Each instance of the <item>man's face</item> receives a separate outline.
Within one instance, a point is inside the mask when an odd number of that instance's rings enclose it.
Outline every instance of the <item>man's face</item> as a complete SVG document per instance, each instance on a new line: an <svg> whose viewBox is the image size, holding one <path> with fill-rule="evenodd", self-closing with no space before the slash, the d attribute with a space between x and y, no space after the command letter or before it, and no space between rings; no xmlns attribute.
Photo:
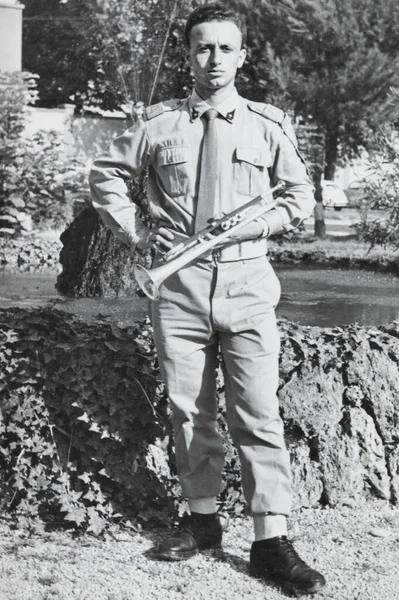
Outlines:
<svg viewBox="0 0 399 600"><path fill-rule="evenodd" d="M196 84L196 88L200 95L211 94L234 83L236 72L244 63L246 51L241 48L242 40L241 33L235 23L228 21L212 21L195 25L190 32L190 45L189 54Z"/></svg>

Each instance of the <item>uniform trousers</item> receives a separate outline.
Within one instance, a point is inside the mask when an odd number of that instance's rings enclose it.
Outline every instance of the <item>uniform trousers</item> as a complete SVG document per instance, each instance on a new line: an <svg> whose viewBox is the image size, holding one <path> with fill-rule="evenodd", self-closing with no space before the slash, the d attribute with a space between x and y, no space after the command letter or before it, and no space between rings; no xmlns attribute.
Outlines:
<svg viewBox="0 0 399 600"><path fill-rule="evenodd" d="M266 256L256 258L222 263L215 259L202 259L183 268L166 279L160 287L160 300L151 304L151 316L161 373L170 399L175 441L177 469L184 496L193 499L216 496L221 492L224 457L221 437L217 430L216 371L219 349L221 354L226 394L226 413L230 434L240 456L243 492L252 515L278 514L289 515L291 507L290 461L283 437L283 424L280 417L277 397L280 339L276 324L275 309L280 296L280 284Z"/></svg>

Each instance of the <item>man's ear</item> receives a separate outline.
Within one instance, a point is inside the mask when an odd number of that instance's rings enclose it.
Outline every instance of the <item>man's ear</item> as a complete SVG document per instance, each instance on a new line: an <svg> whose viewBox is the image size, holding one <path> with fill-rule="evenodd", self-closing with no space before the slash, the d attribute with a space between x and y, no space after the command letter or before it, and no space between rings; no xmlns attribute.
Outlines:
<svg viewBox="0 0 399 600"><path fill-rule="evenodd" d="M189 49L186 47L183 54L184 66L185 69L190 72L190 76L193 77L193 69L192 62L190 54Z"/></svg>
<svg viewBox="0 0 399 600"><path fill-rule="evenodd" d="M240 68L242 67L244 63L246 58L247 52L245 48L240 49L240 53L238 63L238 68Z"/></svg>
<svg viewBox="0 0 399 600"><path fill-rule="evenodd" d="M185 64L191 66L190 48L189 47L185 45L183 53L184 59Z"/></svg>

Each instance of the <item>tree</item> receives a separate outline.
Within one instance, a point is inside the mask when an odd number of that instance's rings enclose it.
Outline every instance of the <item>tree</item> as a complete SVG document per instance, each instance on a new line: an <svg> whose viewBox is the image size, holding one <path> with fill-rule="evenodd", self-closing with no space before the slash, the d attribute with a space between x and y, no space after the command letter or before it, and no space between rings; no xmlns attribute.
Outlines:
<svg viewBox="0 0 399 600"><path fill-rule="evenodd" d="M167 87L170 95L184 87L188 72L182 57L180 36L176 32L182 25L187 9L192 5L189 0L67 0L57 2L51 0L27 0L24 21L24 67L38 73L42 77L39 84L40 104L46 106L55 106L61 103L74 102L78 110L84 105L95 105L107 109L126 107L142 102L146 104L157 99L157 91L163 92ZM158 90L153 84L158 81Z"/></svg>
<svg viewBox="0 0 399 600"><path fill-rule="evenodd" d="M303 28L301 33L306 40L295 68L298 74L292 83L291 89L296 98L296 109L303 115L307 109L326 135L324 178L333 179L336 165L341 158L349 158L357 154L366 146L371 132L379 126L378 107L388 95L392 86L399 85L399 53L385 50L384 43L379 43L378 35L383 42L386 36L388 22L380 21L379 31L374 28L375 0L324 0L319 4L312 4L306 0L301 3L301 12L306 18L307 37ZM391 17L396 18L399 26L399 7L391 2L379 2L382 13L388 3L392 10Z"/></svg>
<svg viewBox="0 0 399 600"><path fill-rule="evenodd" d="M380 106L384 104L391 88L399 87L399 53L396 45L399 34L399 4L394 0L232 0L226 4L244 13L248 24L248 59L238 79L239 91L256 100L266 100L290 110L323 136L326 146L320 161L324 172L319 175L332 180L338 162L358 155L381 122ZM24 66L42 76L39 84L40 104L50 106L73 100L78 107L95 104L102 108L121 108L144 103L155 102L166 96L183 96L189 91L192 81L184 57L181 34L183 24L189 9L204 2L196 0L26 0L24 38Z"/></svg>
<svg viewBox="0 0 399 600"><path fill-rule="evenodd" d="M67 3L56 0L26 0L25 5L23 23L23 69L39 74L40 78L38 87L39 93L38 105L49 107L70 102L74 93L91 95L93 85L89 82L96 81L95 87L104 92L102 88L102 77L97 65L98 45L100 41L95 39L93 28L94 19L91 10L92 2ZM108 103L108 98L104 98L104 103Z"/></svg>
<svg viewBox="0 0 399 600"><path fill-rule="evenodd" d="M248 43L251 60L244 69L242 81L256 98L277 103L291 109L309 123L316 126L325 137L324 177L332 180L338 162L358 155L367 144L371 132L376 130L380 124L380 107L388 96L392 87L399 86L399 54L397 43L399 36L399 6L395 0L269 0L237 0L233 3L247 16L250 33Z"/></svg>

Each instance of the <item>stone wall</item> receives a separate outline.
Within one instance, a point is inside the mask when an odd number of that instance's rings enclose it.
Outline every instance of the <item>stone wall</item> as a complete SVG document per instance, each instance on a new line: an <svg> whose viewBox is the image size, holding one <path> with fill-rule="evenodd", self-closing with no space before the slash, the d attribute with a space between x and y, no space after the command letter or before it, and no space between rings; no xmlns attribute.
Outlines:
<svg viewBox="0 0 399 600"><path fill-rule="evenodd" d="M13 309L0 312L0 357L4 364L0 379L3 419L0 429L0 446L3 450L2 476L9 486L20 469L24 469L22 480L32 498L37 493L30 488L30 470L38 467L38 450L31 448L32 434L42 448L54 443L53 434L60 432L57 456L74 456L73 472L58 463L57 469L65 468L73 498L89 498L100 489L102 496L124 514L158 514L181 501L175 472L173 446L164 395L158 386L160 378L149 325L146 321L124 330L110 323L87 324L59 311L48 309L28 311ZM295 508L323 505L358 504L362 499L381 498L396 504L399 498L399 322L379 329L354 326L343 328L304 327L285 321L279 321L282 341L279 394L287 445L291 454ZM245 510L240 484L240 465L226 428L223 380L219 372L219 424L225 442L226 464L221 502L226 509L239 513ZM33 421L25 418L21 406L31 411L27 391L32 394L36 414L47 415L37 432ZM39 491L42 502L47 477L54 477L53 465L45 460L40 476L44 486ZM11 496L18 497L19 491L10 489Z"/></svg>
<svg viewBox="0 0 399 600"><path fill-rule="evenodd" d="M286 426L287 438L292 453L294 484L297 506L310 506L318 502L334 505L361 498L379 497L397 503L399 496L398 461L399 421L399 344L396 325L380 329L351 326L331 329L299 326L282 322L283 350L281 361L281 378L280 401Z"/></svg>

